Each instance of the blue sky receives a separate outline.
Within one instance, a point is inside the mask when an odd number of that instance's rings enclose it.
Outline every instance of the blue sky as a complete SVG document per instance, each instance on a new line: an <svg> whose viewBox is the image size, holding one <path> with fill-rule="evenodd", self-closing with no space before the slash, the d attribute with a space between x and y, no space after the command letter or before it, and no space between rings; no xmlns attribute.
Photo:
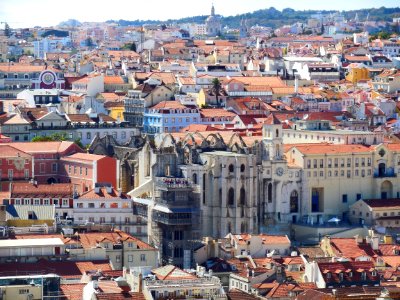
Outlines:
<svg viewBox="0 0 400 300"><path fill-rule="evenodd" d="M161 19L178 18L189 16L209 14L212 0L145 0L111 0L105 1L97 0L0 0L0 21L8 21L12 27L21 27L38 25L43 26L55 25L62 21L73 18L83 21L104 21L110 19ZM384 6L389 7L400 6L400 0L334 0L329 1L319 0L213 0L217 13L226 16L248 12L273 6L278 9L289 7L296 9L323 9L346 10Z"/></svg>

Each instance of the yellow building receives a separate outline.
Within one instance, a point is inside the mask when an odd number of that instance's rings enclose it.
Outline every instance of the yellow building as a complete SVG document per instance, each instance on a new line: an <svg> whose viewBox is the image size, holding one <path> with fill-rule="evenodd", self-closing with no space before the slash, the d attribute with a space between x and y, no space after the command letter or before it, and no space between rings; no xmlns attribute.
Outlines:
<svg viewBox="0 0 400 300"><path fill-rule="evenodd" d="M400 171L400 144L383 144L372 146L357 145L303 144L290 146L286 152L286 156L289 164L302 168L301 190L295 192L300 195L301 201L300 214L313 218L315 224L326 222L326 216L336 216L345 220L349 219L349 206L353 205L358 199L374 199L378 198L385 199L398 197L400 193L400 179L397 175Z"/></svg>
<svg viewBox="0 0 400 300"><path fill-rule="evenodd" d="M121 100L120 102L110 102L105 104L105 107L108 111L109 116L115 119L115 120L124 121L124 113L125 111L124 104Z"/></svg>
<svg viewBox="0 0 400 300"><path fill-rule="evenodd" d="M400 199L370 199L368 200L364 200L358 201L350 207L350 218L354 224L358 223L363 225L372 226L381 226L385 227L396 228L400 227Z"/></svg>
<svg viewBox="0 0 400 300"><path fill-rule="evenodd" d="M354 84L355 84L361 80L368 80L370 79L369 72L365 65L353 63L348 66L348 70L349 70L346 76L346 80L351 82Z"/></svg>

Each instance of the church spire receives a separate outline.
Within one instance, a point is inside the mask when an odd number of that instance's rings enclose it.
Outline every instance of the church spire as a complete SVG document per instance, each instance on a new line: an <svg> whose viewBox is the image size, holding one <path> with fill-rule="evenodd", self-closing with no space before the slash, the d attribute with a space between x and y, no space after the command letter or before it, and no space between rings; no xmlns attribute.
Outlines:
<svg viewBox="0 0 400 300"><path fill-rule="evenodd" d="M212 3L211 14L211 16L215 16L215 12L214 3Z"/></svg>

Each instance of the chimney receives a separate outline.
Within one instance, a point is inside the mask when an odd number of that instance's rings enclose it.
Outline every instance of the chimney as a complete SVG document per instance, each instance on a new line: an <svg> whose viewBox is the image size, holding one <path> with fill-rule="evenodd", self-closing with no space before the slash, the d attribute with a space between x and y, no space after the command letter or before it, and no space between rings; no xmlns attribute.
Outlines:
<svg viewBox="0 0 400 300"><path fill-rule="evenodd" d="M92 283L93 290L94 289L98 289L98 281L97 280L93 280Z"/></svg>
<svg viewBox="0 0 400 300"><path fill-rule="evenodd" d="M378 250L379 248L379 237L377 236L373 236L371 239L371 246L373 250Z"/></svg>

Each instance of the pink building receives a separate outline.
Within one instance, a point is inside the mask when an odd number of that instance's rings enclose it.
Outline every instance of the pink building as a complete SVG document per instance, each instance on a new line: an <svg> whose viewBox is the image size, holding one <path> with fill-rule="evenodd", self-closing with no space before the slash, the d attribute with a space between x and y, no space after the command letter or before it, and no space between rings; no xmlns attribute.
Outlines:
<svg viewBox="0 0 400 300"><path fill-rule="evenodd" d="M116 159L106 156L83 153L76 153L74 154L60 159L60 170L61 182L68 182L72 183L76 192L81 194L95 188L95 183L109 183L116 188L118 182L117 163Z"/></svg>
<svg viewBox="0 0 400 300"><path fill-rule="evenodd" d="M55 183L61 181L60 174L60 158L71 155L78 152L84 152L79 146L72 142L66 141L59 141L55 142L30 142L12 143L8 145L33 156L34 160L33 172L34 178L39 184L48 183Z"/></svg>

